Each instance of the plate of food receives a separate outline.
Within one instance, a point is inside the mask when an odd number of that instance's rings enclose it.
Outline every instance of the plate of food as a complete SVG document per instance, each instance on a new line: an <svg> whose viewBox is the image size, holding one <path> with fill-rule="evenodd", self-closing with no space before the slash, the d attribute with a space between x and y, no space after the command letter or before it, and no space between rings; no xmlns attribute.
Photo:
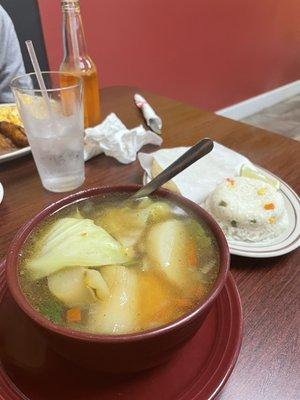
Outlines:
<svg viewBox="0 0 300 400"><path fill-rule="evenodd" d="M227 239L231 254L249 257L262 258L283 255L299 247L300 243L300 201L298 196L291 187L278 177L266 170L253 164L245 157L215 142L214 153L198 161L183 174L167 184L167 188L180 193L198 203L212 215L221 227ZM170 163L170 155L174 149L163 149L151 155L142 154L139 158L142 166L145 170L144 183L148 182ZM156 156L156 154L162 151L162 155Z"/></svg>
<svg viewBox="0 0 300 400"><path fill-rule="evenodd" d="M30 148L23 126L21 119L18 113L16 105L13 103L8 103L6 104L0 104L0 163L23 156L31 152Z"/></svg>

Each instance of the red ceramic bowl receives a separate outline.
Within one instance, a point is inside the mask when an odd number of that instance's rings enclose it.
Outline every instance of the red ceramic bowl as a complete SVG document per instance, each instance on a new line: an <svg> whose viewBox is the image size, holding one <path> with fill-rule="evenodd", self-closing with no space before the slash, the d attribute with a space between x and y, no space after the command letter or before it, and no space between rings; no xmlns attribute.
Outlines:
<svg viewBox="0 0 300 400"><path fill-rule="evenodd" d="M46 217L63 207L76 201L112 193L133 193L141 187L137 185L121 186L102 187L87 190L68 196L61 200L48 206L34 217L20 229L13 240L9 249L6 261L8 287L15 301L27 316L39 326L53 348L65 357L85 367L108 372L131 372L151 368L168 360L172 354L193 336L202 324L215 300L224 286L229 268L229 249L224 235L214 219L204 210L195 203L169 191L162 189L157 190L155 194L162 198L168 199L193 212L196 218L205 222L215 237L220 253L220 268L218 277L211 291L203 303L187 314L167 325L151 330L140 333L121 335L101 335L85 333L68 329L55 325L36 311L27 300L21 290L18 279L18 267L19 255L26 240L33 230Z"/></svg>

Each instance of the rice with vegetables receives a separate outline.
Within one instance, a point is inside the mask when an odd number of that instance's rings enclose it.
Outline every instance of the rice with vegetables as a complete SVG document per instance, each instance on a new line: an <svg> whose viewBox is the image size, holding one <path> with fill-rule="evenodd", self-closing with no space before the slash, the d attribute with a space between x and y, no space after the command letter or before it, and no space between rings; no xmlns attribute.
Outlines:
<svg viewBox="0 0 300 400"><path fill-rule="evenodd" d="M287 228L288 222L287 214L284 205L282 194L269 184L260 180L243 177L237 177L233 179L228 178L215 189L208 197L206 201L205 208L212 214L219 224L226 235L228 239L256 242L271 239L278 236Z"/></svg>

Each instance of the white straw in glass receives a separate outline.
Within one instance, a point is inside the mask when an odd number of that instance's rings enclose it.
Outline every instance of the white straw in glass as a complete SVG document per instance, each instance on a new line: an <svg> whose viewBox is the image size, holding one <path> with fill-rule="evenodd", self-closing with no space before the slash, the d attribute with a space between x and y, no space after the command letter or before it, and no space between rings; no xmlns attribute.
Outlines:
<svg viewBox="0 0 300 400"><path fill-rule="evenodd" d="M36 75L41 92L47 108L48 114L49 119L54 123L54 118L52 118L51 106L49 98L45 84L40 68L36 55L33 44L31 40L28 40L25 42L27 47L30 58Z"/></svg>

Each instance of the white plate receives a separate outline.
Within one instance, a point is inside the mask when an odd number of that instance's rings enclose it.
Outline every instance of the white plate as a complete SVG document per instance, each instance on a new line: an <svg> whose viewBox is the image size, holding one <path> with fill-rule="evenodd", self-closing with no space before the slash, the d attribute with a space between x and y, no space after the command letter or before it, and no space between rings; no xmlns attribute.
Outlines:
<svg viewBox="0 0 300 400"><path fill-rule="evenodd" d="M30 146L28 146L26 147L11 151L11 152L0 155L0 163L1 163L14 159L24 156L30 153L31 151ZM4 104L0 104L0 107L3 107L15 105L15 103L6 103Z"/></svg>
<svg viewBox="0 0 300 400"><path fill-rule="evenodd" d="M276 238L263 242L246 242L230 240L228 242L230 253L234 255L256 258L266 258L278 256L291 252L300 246L300 200L296 193L285 182L275 175L264 169L256 166L259 169L266 175L274 177L280 181L280 191L283 196L289 220L289 226L286 231ZM150 181L150 177L145 173L143 177L143 183L145 184Z"/></svg>
<svg viewBox="0 0 300 400"><path fill-rule="evenodd" d="M1 163L17 158L24 156L30 153L31 151L30 145L26 147L22 148L15 151L12 151L8 153L1 155L0 156L0 163Z"/></svg>

